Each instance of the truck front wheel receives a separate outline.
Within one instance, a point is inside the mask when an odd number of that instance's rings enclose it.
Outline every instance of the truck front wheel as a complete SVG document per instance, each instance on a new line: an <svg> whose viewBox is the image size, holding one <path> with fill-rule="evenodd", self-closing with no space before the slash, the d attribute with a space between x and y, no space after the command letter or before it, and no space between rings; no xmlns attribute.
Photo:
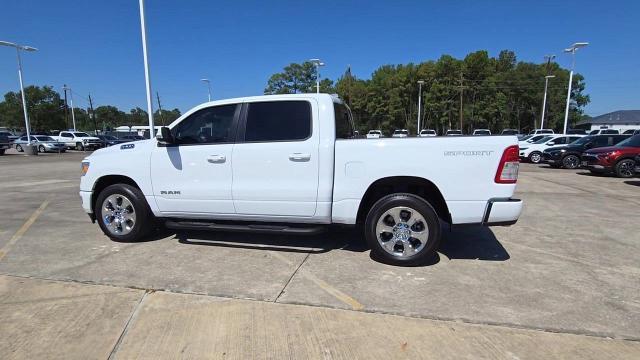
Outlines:
<svg viewBox="0 0 640 360"><path fill-rule="evenodd" d="M149 233L153 226L153 216L141 191L135 187L125 184L115 184L107 187L100 192L96 201L94 211L100 227L105 235L116 241L127 242L135 241L139 240Z"/></svg>
<svg viewBox="0 0 640 360"><path fill-rule="evenodd" d="M78 142L79 143L76 143L75 149L78 151L84 151L84 145L82 143Z"/></svg>
<svg viewBox="0 0 640 360"><path fill-rule="evenodd" d="M428 202L416 195L405 193L389 194L377 201L369 211L365 221L365 237L372 251L372 255L384 262L396 265L417 265L425 262L434 256L439 244L441 235L439 219L436 212Z"/></svg>

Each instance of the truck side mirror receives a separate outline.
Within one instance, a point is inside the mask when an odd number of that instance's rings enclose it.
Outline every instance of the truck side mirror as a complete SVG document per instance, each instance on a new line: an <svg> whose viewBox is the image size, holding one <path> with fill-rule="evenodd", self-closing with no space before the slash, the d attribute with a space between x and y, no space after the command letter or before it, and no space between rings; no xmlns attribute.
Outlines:
<svg viewBox="0 0 640 360"><path fill-rule="evenodd" d="M174 144L175 142L173 135L168 127L161 127L160 132L161 137L157 137L158 141L163 144Z"/></svg>

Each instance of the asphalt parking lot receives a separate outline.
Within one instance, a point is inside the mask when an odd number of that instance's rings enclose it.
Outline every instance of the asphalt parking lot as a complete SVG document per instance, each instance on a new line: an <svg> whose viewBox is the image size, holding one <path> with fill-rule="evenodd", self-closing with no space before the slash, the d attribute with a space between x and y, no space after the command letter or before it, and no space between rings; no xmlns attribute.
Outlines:
<svg viewBox="0 0 640 360"><path fill-rule="evenodd" d="M197 294L220 298L245 299L274 303L307 305L435 320L453 324L487 325L491 328L519 329L623 340L637 354L640 335L640 237L637 227L640 216L640 178L624 179L591 175L582 170L573 171L552 169L542 165L522 164L517 195L525 201L524 212L516 226L491 228L473 227L447 230L437 259L425 266L404 268L381 264L370 259L368 250L352 231L335 231L312 237L299 237L222 233L164 233L141 243L116 243L104 236L82 211L78 194L81 153L51 154L27 157L10 152L0 160L0 274L11 279L57 280L64 284L98 284L121 290L126 298L130 291L146 290L145 294ZM9 297L0 295L0 319L8 320L6 302ZM132 321L129 307L122 319L110 317L115 323ZM117 336L118 344L126 347L128 343Z"/></svg>

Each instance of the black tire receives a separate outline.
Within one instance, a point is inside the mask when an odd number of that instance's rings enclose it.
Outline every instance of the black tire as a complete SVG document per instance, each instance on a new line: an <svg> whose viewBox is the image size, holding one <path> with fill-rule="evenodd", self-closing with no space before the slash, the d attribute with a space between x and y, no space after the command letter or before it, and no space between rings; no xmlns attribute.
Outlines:
<svg viewBox="0 0 640 360"><path fill-rule="evenodd" d="M143 194L138 188L125 184L115 184L107 187L101 191L96 200L94 207L94 211L98 223L103 233L115 241L124 242L134 242L143 239L155 226L155 220L151 212ZM103 205L106 199L113 195L124 197L131 203L135 217L135 221L128 232L125 234L118 234L111 230L106 223L109 215L106 208ZM113 218L108 220L115 221Z"/></svg>
<svg viewBox="0 0 640 360"><path fill-rule="evenodd" d="M45 153L46 151L45 147L42 145L41 145L38 147L38 151L41 153Z"/></svg>
<svg viewBox="0 0 640 360"><path fill-rule="evenodd" d="M76 143L75 149L78 151L84 151L84 145L82 143L78 142L79 143Z"/></svg>
<svg viewBox="0 0 640 360"><path fill-rule="evenodd" d="M538 151L534 151L529 155L528 160L532 163L537 164L541 163L542 159L542 153L541 153Z"/></svg>
<svg viewBox="0 0 640 360"><path fill-rule="evenodd" d="M409 266L422 264L433 257L439 245L441 237L439 217L433 207L425 200L415 195L406 193L389 194L380 199L372 206L367 215L364 227L365 238L372 251L372 257L388 264ZM399 223L394 221L393 232L381 232L379 241L376 229L380 221L387 227L391 227L387 220L394 217L387 212L395 208L407 208L398 211ZM408 239L404 241L394 236L401 236L401 228L396 234L397 225L402 223L409 231ZM411 236L422 232L414 232L420 229L428 230L425 243L420 240ZM417 215L421 216L422 220L407 228L407 222ZM402 255L406 250L411 251L416 247L420 249L412 255ZM386 250L382 244L388 244L393 245L392 250ZM410 214L410 218L406 220L407 212ZM414 209L418 214L410 212ZM385 236L390 240L384 241ZM425 224L419 225L423 220ZM405 216L403 219L403 211Z"/></svg>
<svg viewBox="0 0 640 360"><path fill-rule="evenodd" d="M635 172L635 161L631 159L624 159L619 161L618 162L614 168L615 173L617 177L624 178L630 178L634 176Z"/></svg>
<svg viewBox="0 0 640 360"><path fill-rule="evenodd" d="M562 166L566 169L578 169L580 166L580 158L576 155L570 154L562 158Z"/></svg>
<svg viewBox="0 0 640 360"><path fill-rule="evenodd" d="M16 151L21 152L23 152L24 151L22 147L20 146L22 145L16 145Z"/></svg>

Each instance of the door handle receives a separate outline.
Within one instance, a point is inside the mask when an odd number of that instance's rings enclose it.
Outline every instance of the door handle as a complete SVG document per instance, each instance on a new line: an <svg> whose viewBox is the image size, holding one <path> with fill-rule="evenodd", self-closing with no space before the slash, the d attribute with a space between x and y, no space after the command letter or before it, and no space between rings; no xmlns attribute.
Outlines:
<svg viewBox="0 0 640 360"><path fill-rule="evenodd" d="M209 157L208 155L207 161L210 163L223 163L226 161L226 157L222 155L210 155Z"/></svg>
<svg viewBox="0 0 640 360"><path fill-rule="evenodd" d="M311 157L311 154L305 153L294 153L289 155L289 160L294 161L309 161Z"/></svg>

